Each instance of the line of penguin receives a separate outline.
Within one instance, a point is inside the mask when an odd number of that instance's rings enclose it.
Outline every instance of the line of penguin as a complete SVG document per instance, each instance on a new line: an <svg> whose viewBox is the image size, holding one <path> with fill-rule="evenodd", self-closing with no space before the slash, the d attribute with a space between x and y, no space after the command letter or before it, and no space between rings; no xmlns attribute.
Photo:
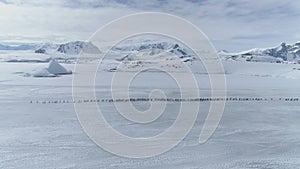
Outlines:
<svg viewBox="0 0 300 169"><path fill-rule="evenodd" d="M208 97L203 97L199 98L139 98L119 99L111 99L113 98L105 99L92 99L72 100L59 100L61 99L53 100L33 100L29 101L29 103L34 104L54 104L83 103L96 103L94 102L101 103L99 102L104 103L123 102L206 102L221 101L242 102L253 102L274 101L292 102L296 102L300 101L300 98L294 97L286 98L288 97L282 98L273 98L253 97L225 97L227 98L221 97L212 98Z"/></svg>

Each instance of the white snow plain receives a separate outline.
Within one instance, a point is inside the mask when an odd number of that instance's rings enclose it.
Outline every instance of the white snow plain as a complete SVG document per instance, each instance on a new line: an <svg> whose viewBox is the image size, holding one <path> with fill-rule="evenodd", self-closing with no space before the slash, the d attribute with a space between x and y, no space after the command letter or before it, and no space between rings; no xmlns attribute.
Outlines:
<svg viewBox="0 0 300 169"><path fill-rule="evenodd" d="M271 101L267 102L227 102L224 114L220 124L213 136L204 144L198 144L198 138L209 107L209 102L201 103L200 113L193 128L186 138L175 148L161 155L145 159L130 159L116 156L101 149L89 139L80 126L75 113L73 103L36 104L35 101L47 100L72 100L72 75L66 75L53 78L35 78L23 76L24 72L29 72L38 66L47 67L48 63L30 62L0 62L0 168L7 169L23 168L38 169L93 169L97 168L118 169L151 169L155 168L172 169L268 169L300 169L300 102ZM286 64L243 62L224 60L223 62L226 72L228 96L239 97L300 97L300 65L292 64ZM117 112L111 103L100 103L99 105L103 111L106 118L110 124L124 134L139 137L155 135L170 126L176 117L179 105L175 103L168 104L165 113L153 123L145 125L133 123L122 118ZM162 89L170 97L178 97L178 89L164 73L158 72L143 72L132 84L131 95L148 96L148 91L155 88ZM113 72L105 72L97 77L96 86L96 93L99 98L109 96L109 81ZM210 88L208 80L208 75L200 72L195 75L199 84L200 95L204 97L210 95ZM60 63L68 70L74 70L74 63ZM133 103L139 109L147 109L148 103ZM88 67L90 63L78 63ZM108 64L114 65L113 61Z"/></svg>

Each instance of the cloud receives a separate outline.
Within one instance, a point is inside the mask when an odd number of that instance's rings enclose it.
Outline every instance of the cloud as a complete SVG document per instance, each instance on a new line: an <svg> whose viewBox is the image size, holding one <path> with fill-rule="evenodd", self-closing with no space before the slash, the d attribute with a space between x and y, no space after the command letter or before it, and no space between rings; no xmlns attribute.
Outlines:
<svg viewBox="0 0 300 169"><path fill-rule="evenodd" d="M80 39L86 39L100 27L112 20L122 16L140 11L152 11L165 12L181 16L195 24L202 29L219 49L228 49L233 51L262 46L273 46L283 41L292 42L299 41L300 23L297 22L300 20L300 2L291 0L266 0L262 1L244 0L157 0L150 1L142 0L54 0L50 1L36 0L0 0L0 20L1 24L0 31L0 36L5 37L11 37L16 36L41 38L42 37L48 38L51 36L58 40L67 39L71 40Z"/></svg>
<svg viewBox="0 0 300 169"><path fill-rule="evenodd" d="M87 39L99 28L110 21L119 17L132 13L134 11L125 9L121 10L109 7L101 9L89 9L75 8L75 9L57 6L53 6L46 8L42 6L30 6L30 7L22 5L0 5L0 21L3 25L1 23L0 32L0 36L5 37L12 37L16 36L21 37L32 37L32 39L36 39L39 37L45 37L45 41L50 36L56 37L56 39L83 40ZM57 38L61 36L65 38Z"/></svg>
<svg viewBox="0 0 300 169"><path fill-rule="evenodd" d="M9 2L6 0L0 0L0 3L8 4Z"/></svg>

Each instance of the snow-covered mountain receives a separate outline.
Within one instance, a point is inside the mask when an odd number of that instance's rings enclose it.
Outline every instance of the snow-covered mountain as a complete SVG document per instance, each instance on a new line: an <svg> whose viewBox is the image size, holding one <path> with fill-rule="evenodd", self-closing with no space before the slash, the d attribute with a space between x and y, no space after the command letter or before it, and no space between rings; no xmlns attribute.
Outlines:
<svg viewBox="0 0 300 169"><path fill-rule="evenodd" d="M155 58L154 55L158 55L164 52L176 55L182 61L187 62L191 62L195 60L195 55L189 48L177 41L168 39L167 40L161 39L150 40L148 39L136 39L132 40L128 40L121 43L112 48L111 52L112 51L116 57L113 56L114 59L119 62L132 59L145 59L140 57L132 57L135 55L143 55L144 58L148 56L153 59ZM236 53L231 53L225 50L221 50L218 52L221 57L225 59L240 61L263 62L280 63L284 62L295 63L300 63L300 41L294 44L290 44L282 43L276 47L264 48L257 48L249 50ZM78 41L73 41L66 43L62 44L52 43L34 44L30 43L18 44L10 44L0 43L0 50L5 50L11 53L13 53L9 51L26 51L30 52L34 51L38 56L45 54L49 57L56 58L58 57L63 59L69 57L75 57L82 52L84 53L93 55L101 52L95 45L90 42ZM164 56L164 54L160 56L160 61L163 61L161 56ZM22 56L15 55L20 58ZM143 54L136 54L141 53Z"/></svg>
<svg viewBox="0 0 300 169"><path fill-rule="evenodd" d="M118 45L111 50L117 55L121 55L123 57L115 59L118 61L118 66L111 68L110 71L134 71L139 69L143 67L144 68L150 67L154 65L168 70L175 71L175 70L179 71L183 67L182 63L187 62L192 63L195 59L194 53L182 44L178 43L174 41L151 41L147 40L145 41L141 41L133 43L126 43L123 45Z"/></svg>
<svg viewBox="0 0 300 169"><path fill-rule="evenodd" d="M26 51L27 49L28 51L32 50L36 53L62 53L72 55L76 55L80 53L81 51L85 53L96 53L100 52L98 48L90 42L78 41L72 41L74 42L63 43L65 44L49 43L38 43L34 44L30 43L12 44L1 44L0 42L0 50L5 50L9 51L20 50Z"/></svg>
<svg viewBox="0 0 300 169"><path fill-rule="evenodd" d="M95 54L100 52L98 48L93 44L91 42L75 41L74 42L70 42L63 44L59 45L58 49L57 50L58 52L68 54L74 55L75 54L79 54L81 52Z"/></svg>
<svg viewBox="0 0 300 169"><path fill-rule="evenodd" d="M35 53L53 53L57 52L57 50L60 45L55 43L42 43L44 44L40 44L38 48L35 49Z"/></svg>
<svg viewBox="0 0 300 169"><path fill-rule="evenodd" d="M296 42L298 43L292 44L281 43L279 46L270 48L257 48L237 53L229 53L225 51L218 52L220 56L223 56L227 59L240 60L253 61L274 62L285 62L283 61L292 62L299 62L300 60L300 42Z"/></svg>
<svg viewBox="0 0 300 169"><path fill-rule="evenodd" d="M73 41L75 42L70 42L62 44L52 43L39 43L33 44L29 43L19 44L12 44L14 43L9 44L3 43L0 47L0 61L9 62L49 62L49 60L54 59L60 62L71 63L75 63L78 57L78 55L81 51L89 56L85 56L86 60L90 61L94 61L100 51L96 46L89 42L79 41Z"/></svg>
<svg viewBox="0 0 300 169"><path fill-rule="evenodd" d="M193 52L182 45L175 42L171 42L161 41L163 42L159 42L143 43L126 46L122 46L113 48L114 51L123 51L128 52L132 51L141 52L149 52L149 55L153 55L158 54L164 52L169 52L173 54L178 56L180 58L192 59L194 54L193 53ZM125 59L127 56L124 57L124 58Z"/></svg>

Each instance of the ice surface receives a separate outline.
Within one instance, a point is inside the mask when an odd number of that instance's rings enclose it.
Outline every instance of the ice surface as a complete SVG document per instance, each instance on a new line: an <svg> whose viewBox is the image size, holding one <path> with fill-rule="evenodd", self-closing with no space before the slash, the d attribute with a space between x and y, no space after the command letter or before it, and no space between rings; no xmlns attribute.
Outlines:
<svg viewBox="0 0 300 169"><path fill-rule="evenodd" d="M50 71L46 68L41 68L36 70L35 70L30 74L24 74L29 76L30 76L30 75L34 77L56 77L56 75L49 72Z"/></svg>
<svg viewBox="0 0 300 169"><path fill-rule="evenodd" d="M62 169L79 168L138 169L142 168L151 169L156 168L175 169L190 168L217 169L237 169L262 168L279 169L283 168L290 169L298 169L300 165L300 145L299 114L300 106L299 102L228 102L221 122L213 137L206 144L198 145L198 138L209 107L208 103L201 103L200 113L192 130L180 144L170 151L161 155L146 159L131 159L119 157L111 154L96 146L86 135L80 126L72 103L42 104L44 103L35 104L36 100L72 100L72 76L61 76L54 78L30 78L22 76L22 72L29 72L37 67L48 68L48 63L17 62L0 62L0 167L5 169L12 168L49 169L58 168ZM225 69L229 96L272 97L299 97L300 93L299 65L227 61L223 61ZM175 103L169 104L163 116L153 123L145 126L127 121L118 114L111 103L99 105L103 111L104 115L114 128L125 134L136 136L144 136L158 133L170 126L176 117L176 111L179 105ZM178 90L165 80L165 74L158 72L145 72L143 76L136 78L131 91L133 95L147 96L149 90L156 88L163 89L169 97L178 96ZM109 81L113 72L105 72L97 77L96 86L96 93L99 98L109 96ZM207 74L197 72L196 78L200 86L200 96L210 96L210 88ZM60 63L67 70L74 70L74 64ZM150 105L143 103L137 103L134 105L141 109L145 109ZM80 63L89 71L89 63ZM111 60L106 66L110 67L116 63ZM56 71L57 63L53 62ZM39 72L47 74L46 70ZM89 86L79 86L84 89Z"/></svg>

